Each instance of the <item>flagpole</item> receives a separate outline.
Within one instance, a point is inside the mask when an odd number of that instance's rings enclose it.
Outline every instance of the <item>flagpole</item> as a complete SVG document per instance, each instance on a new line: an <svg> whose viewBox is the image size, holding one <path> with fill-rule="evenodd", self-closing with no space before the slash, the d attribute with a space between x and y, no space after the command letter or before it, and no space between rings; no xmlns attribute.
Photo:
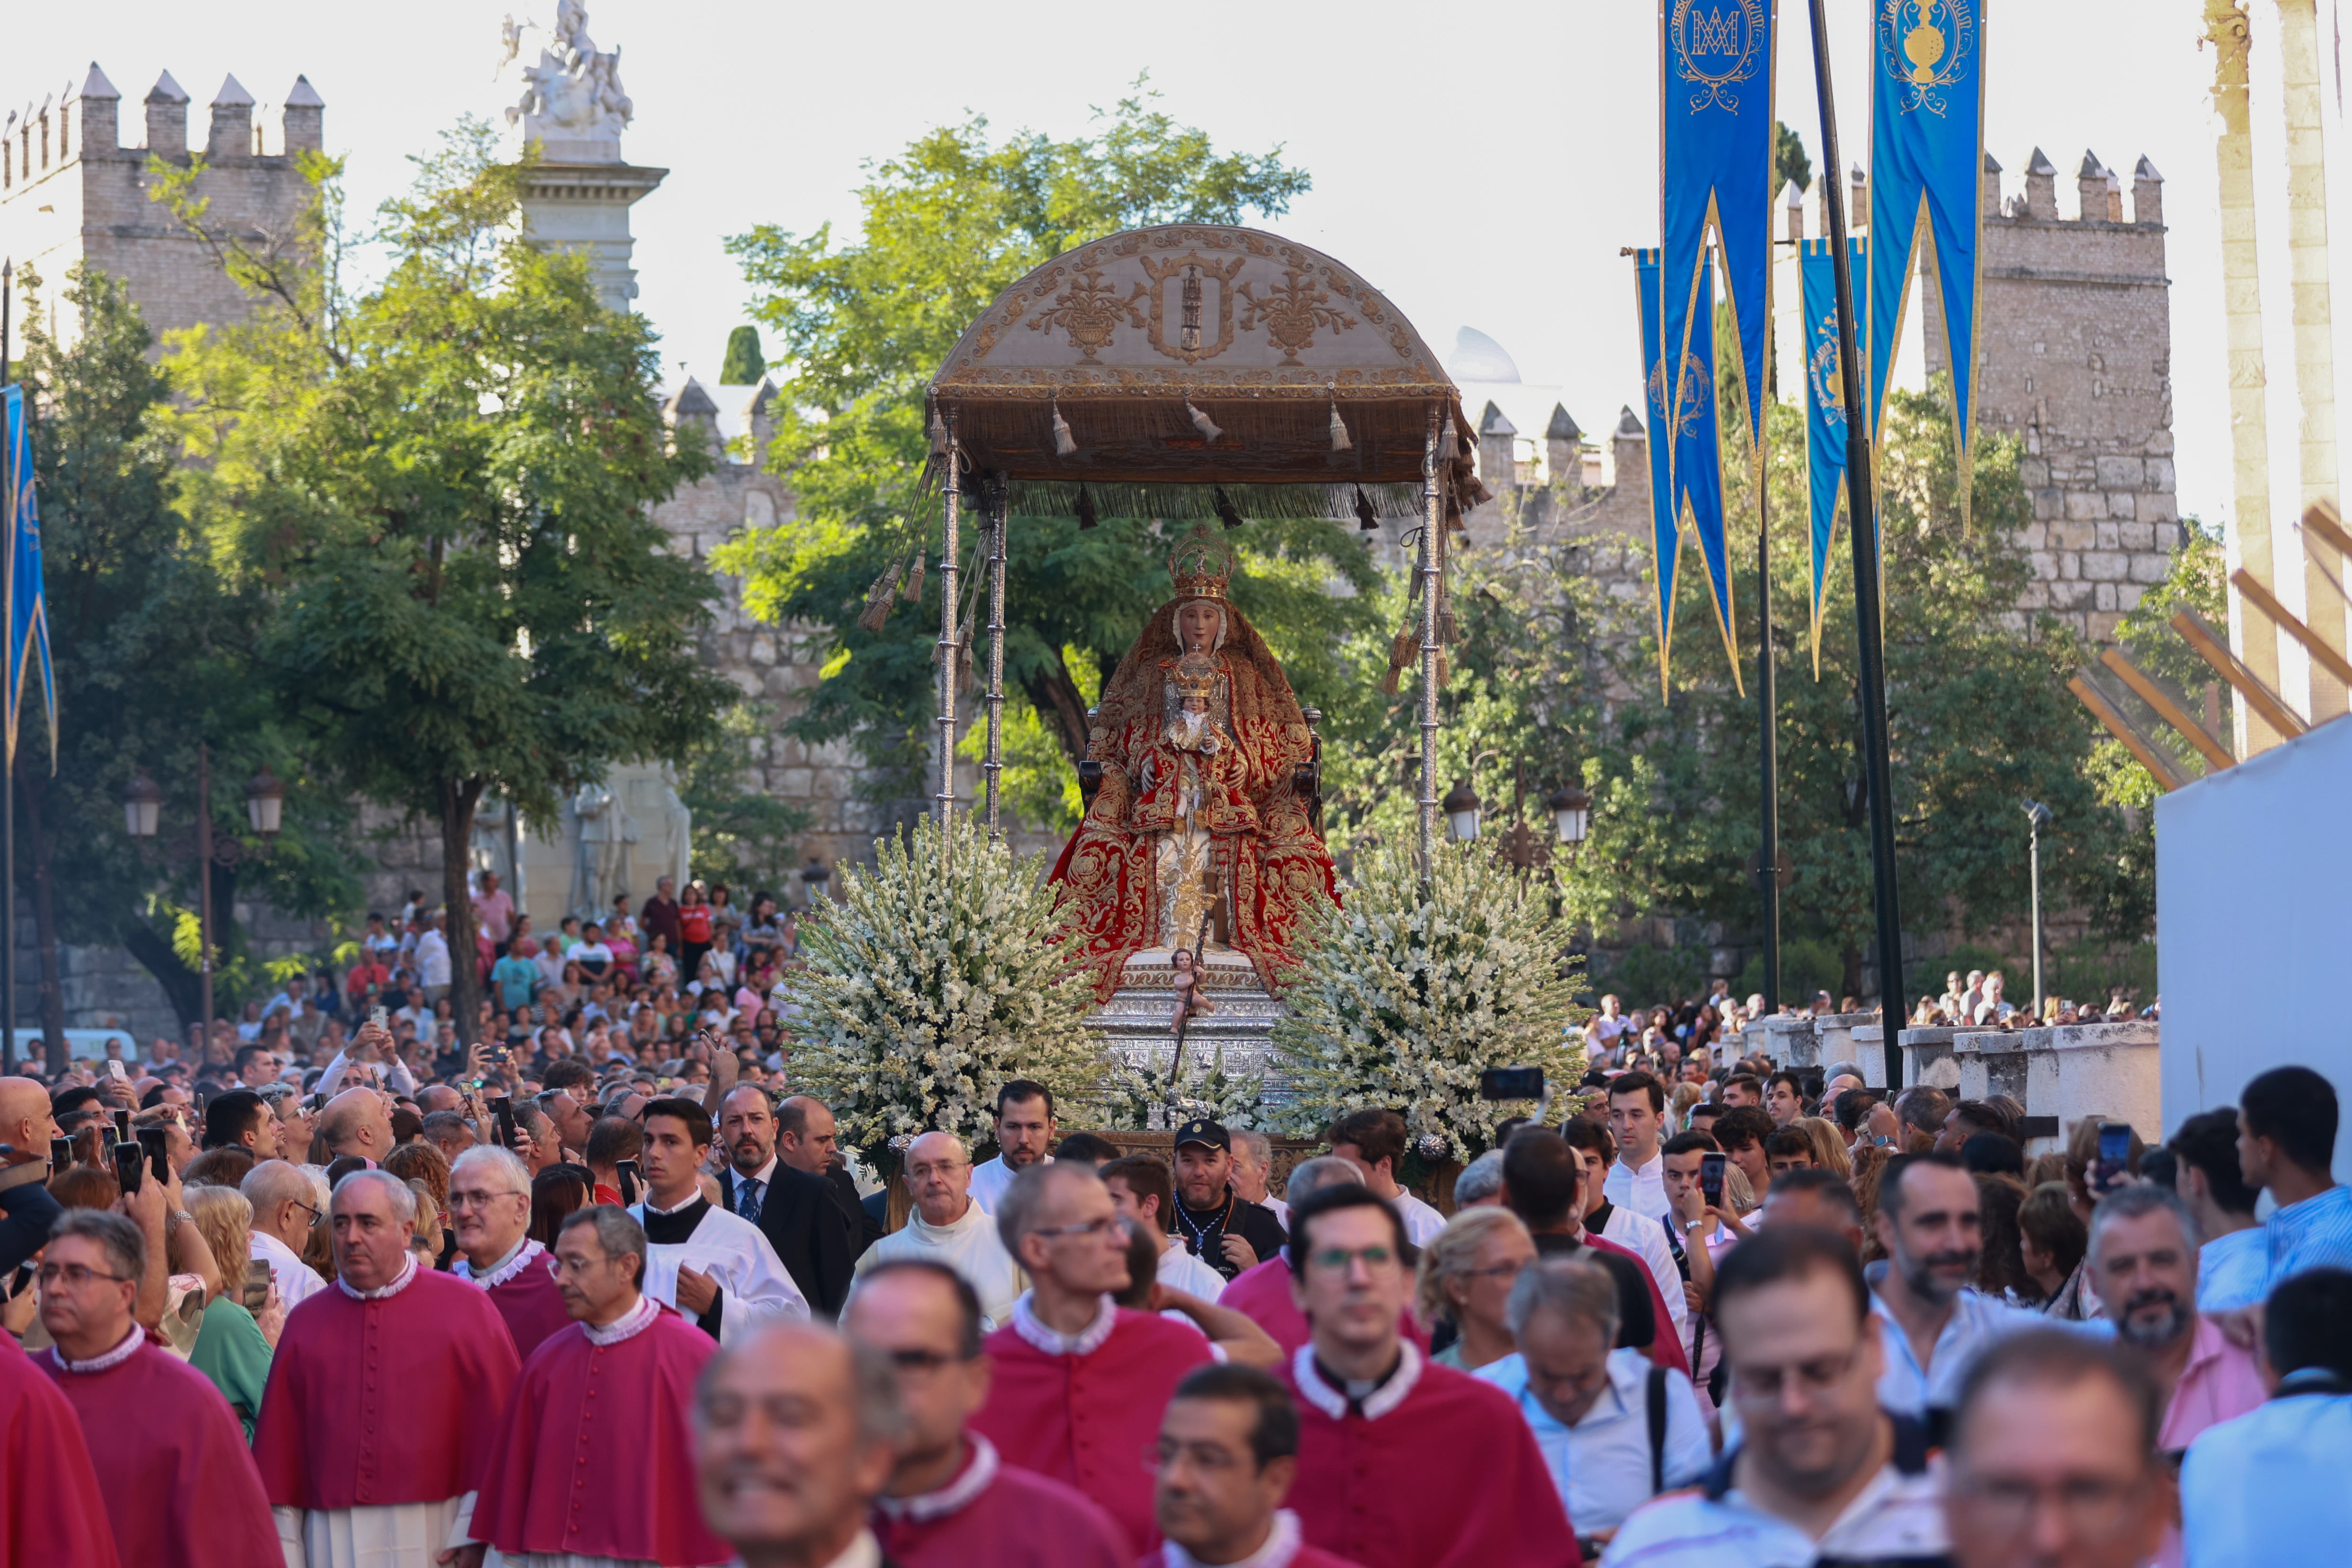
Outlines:
<svg viewBox="0 0 2352 1568"><path fill-rule="evenodd" d="M1876 520L1872 497L1870 442L1860 372L1840 154L1823 0L1810 0L1812 51L1825 169L1825 205L1832 254L1842 387L1847 417L1847 481L1859 664L1862 744L1873 868L1882 1033L1887 1088L1902 1085L1902 1053L1897 1031L1904 984L1880 602L1880 567Z"/></svg>
<svg viewBox="0 0 2352 1568"><path fill-rule="evenodd" d="M12 726L5 738L6 779L0 782L0 1074L16 1074L15 1029L15 794L13 756L16 736ZM9 603L7 616L13 644L15 631L13 584L18 477L12 471L16 442L5 418L0 418L0 483L6 499L0 510L7 528L5 582ZM0 263L0 389L10 384L10 335L13 296L13 259Z"/></svg>
<svg viewBox="0 0 2352 1568"><path fill-rule="evenodd" d="M1760 792L1760 842L1757 878L1761 900L1764 1016L1777 1016L1780 1007L1779 832L1777 800L1777 713L1769 584L1769 447L1766 439L1771 400L1769 378L1762 428L1757 432L1759 534L1758 540L1759 628L1758 647ZM1774 358L1774 345L1768 336L1765 349L1768 375Z"/></svg>

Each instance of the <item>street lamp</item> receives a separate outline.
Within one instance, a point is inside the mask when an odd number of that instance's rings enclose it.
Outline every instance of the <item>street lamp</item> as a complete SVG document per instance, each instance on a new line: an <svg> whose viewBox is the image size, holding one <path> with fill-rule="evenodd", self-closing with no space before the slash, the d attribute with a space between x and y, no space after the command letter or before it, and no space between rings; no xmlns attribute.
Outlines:
<svg viewBox="0 0 2352 1568"><path fill-rule="evenodd" d="M1573 863L1589 833L1591 799L1589 793L1578 786L1571 784L1553 794L1546 803L1553 817L1558 843L1567 850Z"/></svg>
<svg viewBox="0 0 2352 1568"><path fill-rule="evenodd" d="M808 908L813 911L819 898L826 893L830 874L829 868L813 856L808 865L800 874L805 889Z"/></svg>
<svg viewBox="0 0 2352 1568"><path fill-rule="evenodd" d="M2041 830L2053 820L2053 814L2044 805L2029 799L2021 805L2030 821L2030 864L2032 906L2033 1020L2038 1025L2044 1012L2043 961L2044 946L2043 917L2039 870L2039 840Z"/></svg>
<svg viewBox="0 0 2352 1568"><path fill-rule="evenodd" d="M1479 837L1481 801L1466 778L1456 784L1443 800L1440 806L1447 818L1452 837L1458 843L1474 842Z"/></svg>
<svg viewBox="0 0 2352 1568"><path fill-rule="evenodd" d="M249 825L263 843L251 852L234 837L215 844L210 810L209 744L199 742L197 761L195 823L193 846L178 847L184 856L191 848L197 865L202 1029L201 1051L209 1047L214 1016L211 868L234 866L250 854L266 858L281 826L285 787L266 766L247 784L245 791ZM152 864L164 856L158 843L163 790L142 769L121 797L127 833Z"/></svg>

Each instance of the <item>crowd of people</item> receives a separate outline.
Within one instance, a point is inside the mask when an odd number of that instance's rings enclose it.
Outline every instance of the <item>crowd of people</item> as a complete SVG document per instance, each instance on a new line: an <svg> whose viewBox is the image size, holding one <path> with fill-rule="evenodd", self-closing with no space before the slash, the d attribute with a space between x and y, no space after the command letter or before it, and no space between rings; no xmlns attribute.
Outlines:
<svg viewBox="0 0 2352 1568"><path fill-rule="evenodd" d="M790 1092L788 1063L708 1033L661 1066L626 1049L466 1047L449 1068L378 1022L281 1057L257 1037L220 1063L173 1060L93 1081L0 1079L1 1545L8 1563L604 1568L619 1565L1439 1568L1893 1563L2124 1568L2309 1561L2352 1531L2352 1500L2330 1479L2352 1453L2352 1194L2331 1180L2337 1101L2318 1074L2278 1068L2156 1145L2094 1117L2030 1158L2021 1107L1736 1058L1728 1032L1700 1038L1672 1071L1626 1020L1553 1115L1513 1123L1442 1193L1415 1191L1405 1121L1381 1109L1339 1116L1312 1152L1196 1119L1149 1151L1063 1125L1050 1088L1017 1079L996 1089L990 1159L941 1131L898 1149L890 1181L861 1180L824 1102Z"/></svg>

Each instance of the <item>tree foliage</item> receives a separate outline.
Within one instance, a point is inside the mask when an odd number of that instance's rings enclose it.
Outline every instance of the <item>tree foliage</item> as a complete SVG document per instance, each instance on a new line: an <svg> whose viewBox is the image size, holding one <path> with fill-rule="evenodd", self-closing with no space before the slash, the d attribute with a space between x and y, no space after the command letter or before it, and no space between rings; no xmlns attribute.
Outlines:
<svg viewBox="0 0 2352 1568"><path fill-rule="evenodd" d="M728 339L719 379L722 385L753 385L764 375L766 364L757 327L744 323L733 329Z"/></svg>
<svg viewBox="0 0 2352 1568"><path fill-rule="evenodd" d="M1068 247L1135 226L1176 222L1226 224L1280 215L1309 182L1275 150L1260 154L1217 152L1204 132L1177 124L1140 83L1086 136L1063 142L1032 131L996 140L984 118L934 130L870 172L858 238L837 247L829 227L803 237L764 225L730 241L791 372L770 459L794 487L794 520L743 537L715 554L721 568L746 576L745 604L763 619L809 621L829 628L826 678L787 728L812 744L852 736L888 793L913 793L929 747L940 575L929 572L919 599L876 633L855 625L871 585L927 531L934 564L940 538L934 514L908 516L925 451L922 388L964 329L1007 285ZM1084 753L1087 682L1116 663L1150 612L1170 593L1163 535L1146 520L1113 519L1088 531L1068 518L1016 516L1008 526L1006 714L1023 745L1049 739L1071 763ZM1328 522L1265 522L1249 529L1236 599L1286 659L1305 700L1313 703L1342 677L1333 649L1364 617L1376 576L1350 532ZM1041 777L1019 807L1059 822L1066 797ZM968 510L961 560L970 584L978 533Z"/></svg>
<svg viewBox="0 0 2352 1568"><path fill-rule="evenodd" d="M211 868L216 1004L231 1012L261 980L234 913L240 894L300 917L341 911L357 898L347 805L304 764L295 737L252 682L252 652L270 613L266 595L225 579L205 542L173 505L173 444L163 424L168 387L147 356L152 338L123 285L109 273L77 266L61 296L78 328L68 342L36 310L25 320L25 374L36 405L34 479L41 512L46 598L58 707L56 752L36 695L28 703L16 768L25 830L19 868L36 920L45 1029L64 1024L57 945L121 943L152 970L185 1022L198 1016L193 839L189 827L198 742L211 745L212 831L216 842L253 848L242 795L244 780L268 764L289 787L283 830L268 856ZM156 780L166 799L154 865L124 835L120 798L142 769ZM24 295L39 298L38 279L21 274Z"/></svg>
<svg viewBox="0 0 2352 1568"><path fill-rule="evenodd" d="M541 820L552 819L559 797L617 763L681 756L731 700L731 689L702 667L694 642L714 588L698 563L671 552L649 509L706 469L708 456L689 443L672 450L656 408L657 353L643 319L599 304L583 258L538 249L517 236L517 199L529 167L499 164L488 126L467 121L418 163L414 190L381 209L384 279L365 290L345 290L335 165L317 161L309 254L274 258L216 232L184 188L163 191L184 224L210 238L256 307L246 323L179 334L166 369L184 406L182 496L236 584L267 584L277 607L256 649L257 669L324 772L362 796L438 824L459 1017L470 1017L477 993L466 879L474 807L493 790Z"/></svg>

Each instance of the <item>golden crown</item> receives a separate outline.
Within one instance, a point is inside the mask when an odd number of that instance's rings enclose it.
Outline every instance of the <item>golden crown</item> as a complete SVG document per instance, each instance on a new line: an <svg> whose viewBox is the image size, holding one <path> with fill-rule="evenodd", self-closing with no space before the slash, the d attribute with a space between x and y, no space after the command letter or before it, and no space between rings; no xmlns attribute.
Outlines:
<svg viewBox="0 0 2352 1568"><path fill-rule="evenodd" d="M1176 661L1171 678L1179 698L1213 697L1219 668L1213 658L1202 654L1187 654Z"/></svg>
<svg viewBox="0 0 2352 1568"><path fill-rule="evenodd" d="M1169 565L1178 598L1224 600L1235 563L1235 552L1218 532L1202 521L1179 542L1169 557Z"/></svg>

